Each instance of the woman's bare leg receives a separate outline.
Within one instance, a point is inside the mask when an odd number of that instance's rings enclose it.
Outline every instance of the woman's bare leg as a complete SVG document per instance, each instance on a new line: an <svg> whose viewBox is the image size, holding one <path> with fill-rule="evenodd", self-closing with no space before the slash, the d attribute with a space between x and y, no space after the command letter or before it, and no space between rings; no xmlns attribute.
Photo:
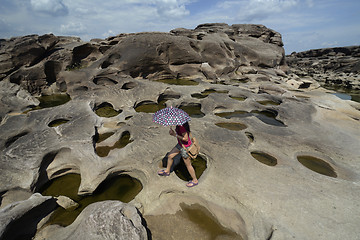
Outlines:
<svg viewBox="0 0 360 240"><path fill-rule="evenodd" d="M186 158L188 159L184 159L184 162L190 175L192 178L192 182L194 183L198 183L198 180L196 176L195 171L191 163L190 157Z"/></svg>
<svg viewBox="0 0 360 240"><path fill-rule="evenodd" d="M181 151L175 147L169 152L168 157L167 164L167 168L165 170L166 173L170 173L170 170L173 163L173 158Z"/></svg>

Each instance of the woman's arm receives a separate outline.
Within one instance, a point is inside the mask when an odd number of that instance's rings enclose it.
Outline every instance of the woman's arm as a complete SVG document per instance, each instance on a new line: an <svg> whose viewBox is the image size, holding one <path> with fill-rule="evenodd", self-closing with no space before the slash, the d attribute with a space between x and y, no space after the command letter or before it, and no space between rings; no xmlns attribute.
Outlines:
<svg viewBox="0 0 360 240"><path fill-rule="evenodd" d="M176 138L180 139L182 141L187 142L188 140L188 134L189 133L186 132L182 133L182 135L177 135L176 133Z"/></svg>
<svg viewBox="0 0 360 240"><path fill-rule="evenodd" d="M169 134L181 140L182 141L187 142L189 138L188 139L188 134L187 132L183 132L182 135L178 135L173 129L170 129L169 132Z"/></svg>

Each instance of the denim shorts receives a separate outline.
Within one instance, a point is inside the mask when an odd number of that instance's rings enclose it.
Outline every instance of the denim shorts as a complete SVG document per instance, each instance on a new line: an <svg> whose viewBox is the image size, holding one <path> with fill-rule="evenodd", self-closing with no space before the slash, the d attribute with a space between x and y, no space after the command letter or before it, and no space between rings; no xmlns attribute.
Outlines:
<svg viewBox="0 0 360 240"><path fill-rule="evenodd" d="M186 150L178 143L175 147L180 150L180 155L181 153L182 158L186 159L190 157L189 156Z"/></svg>

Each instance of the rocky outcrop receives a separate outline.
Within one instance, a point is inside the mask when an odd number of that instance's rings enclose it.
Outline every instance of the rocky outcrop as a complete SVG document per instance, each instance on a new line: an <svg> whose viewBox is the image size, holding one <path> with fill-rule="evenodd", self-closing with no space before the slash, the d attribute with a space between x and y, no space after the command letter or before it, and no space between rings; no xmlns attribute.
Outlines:
<svg viewBox="0 0 360 240"><path fill-rule="evenodd" d="M56 204L52 197L45 197L38 193L36 193L26 200L14 202L1 209L0 210L0 239L30 239L35 235L37 228L37 224L46 216L55 209Z"/></svg>
<svg viewBox="0 0 360 240"><path fill-rule="evenodd" d="M157 219L167 218L167 226L178 223L174 216L185 206L201 206L220 225L240 239L355 239L359 234L360 168L357 160L360 155L358 146L359 136L360 105L356 102L342 100L322 88L312 77L293 73L286 67L280 34L261 25L203 24L194 29L176 29L168 33L148 33L122 34L103 40L84 42L76 38L47 35L1 40L1 63L16 57L16 51L27 60L14 60L11 66L1 67L2 77L0 83L0 190L2 201L6 206L29 200L29 194L36 192L51 180L70 173L78 173L82 179L77 190L79 195L92 194L105 180L117 175L126 174L139 180L144 188L126 207L120 202L103 202L88 206L73 224L66 227L38 225L35 239L54 239L97 236L101 238L131 235L135 239L146 238L134 205L154 227ZM191 130L201 144L201 157L206 160L207 167L201 176L199 186L187 188L186 183L173 173L167 177L161 177L156 174L164 156L177 142L168 133L168 128L153 123L151 113L138 109L151 104L181 107L189 110ZM61 93L71 100L61 105L46 106L38 96ZM97 111L103 105L117 113L110 116L99 115ZM19 48L21 39L26 39L37 52ZM114 147L125 134L129 139L128 144L120 148ZM108 147L107 155L101 157L97 150L97 146ZM162 236L159 228L150 229L153 236ZM185 239L186 231L179 235L172 235L173 239ZM110 136L98 144L97 139L103 134ZM321 171L311 166L309 162L319 166ZM187 229L186 224L182 222L181 229ZM169 84L183 81L184 85ZM48 45L38 39L47 39ZM41 216L44 224L48 218ZM12 224L4 221L4 227Z"/></svg>
<svg viewBox="0 0 360 240"><path fill-rule="evenodd" d="M205 25L199 25L195 30L181 29L176 29L171 31L171 33L143 33L127 35L121 35L111 40L119 42L112 49L116 54L111 54L105 57L102 67L107 68L109 67L118 69L120 72L133 77L138 77L154 79L169 78L198 77L205 77L208 79L216 80L219 78L227 78L237 71L240 66L269 67L276 67L284 64L284 54L281 41L281 35L262 26L245 25L207 24Z"/></svg>
<svg viewBox="0 0 360 240"><path fill-rule="evenodd" d="M316 49L292 54L286 57L287 64L291 67L293 72L302 77L309 76L320 82L329 86L342 87L346 89L360 90L360 46L351 46L349 47L341 47L320 49Z"/></svg>
<svg viewBox="0 0 360 240"><path fill-rule="evenodd" d="M40 234L35 238L38 240L42 239L67 240L74 239L78 240L85 239L91 240L100 239L118 239L141 240L147 240L148 238L146 229L142 224L142 220L138 213L136 208L127 204L117 201L106 201L104 202L94 203L83 210L74 223L67 227L63 228L57 228L55 229L51 226L47 229L42 230L41 235Z"/></svg>
<svg viewBox="0 0 360 240"><path fill-rule="evenodd" d="M67 89L61 72L82 68L101 68L103 73L117 73L123 76L138 77L153 79L193 77L205 77L214 80L232 77L240 66L247 66L273 68L284 65L284 52L280 34L261 25L239 24L230 26L226 24L203 24L192 30L188 29L176 29L168 33L147 33L123 34L103 40L95 40L89 43L82 43L79 39L67 37L57 37L53 35L36 36L35 35L1 41L0 79L8 78L10 82L18 84L32 94L41 94L53 84L55 89L63 91Z"/></svg>
<svg viewBox="0 0 360 240"><path fill-rule="evenodd" d="M71 225L65 228L51 225L43 228L37 234L37 227L44 225L41 221L49 215L56 207L55 199L48 196L43 196L39 193L35 193L25 200L18 198L16 202L11 203L0 209L0 239L97 239L148 239L146 229L142 224L143 221L136 208L128 204L117 201L106 201L93 204L84 209L75 222ZM63 204L64 196L57 201L61 200Z"/></svg>

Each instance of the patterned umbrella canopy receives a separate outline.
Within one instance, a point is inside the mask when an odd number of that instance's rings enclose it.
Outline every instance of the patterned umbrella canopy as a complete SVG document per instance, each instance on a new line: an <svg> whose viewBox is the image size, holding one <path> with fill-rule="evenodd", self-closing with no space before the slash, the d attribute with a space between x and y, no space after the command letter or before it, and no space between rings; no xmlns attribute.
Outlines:
<svg viewBox="0 0 360 240"><path fill-rule="evenodd" d="M191 120L189 116L186 112L181 109L173 107L168 107L163 109L162 109L153 114L153 122L166 126L169 126L182 125L187 122Z"/></svg>

